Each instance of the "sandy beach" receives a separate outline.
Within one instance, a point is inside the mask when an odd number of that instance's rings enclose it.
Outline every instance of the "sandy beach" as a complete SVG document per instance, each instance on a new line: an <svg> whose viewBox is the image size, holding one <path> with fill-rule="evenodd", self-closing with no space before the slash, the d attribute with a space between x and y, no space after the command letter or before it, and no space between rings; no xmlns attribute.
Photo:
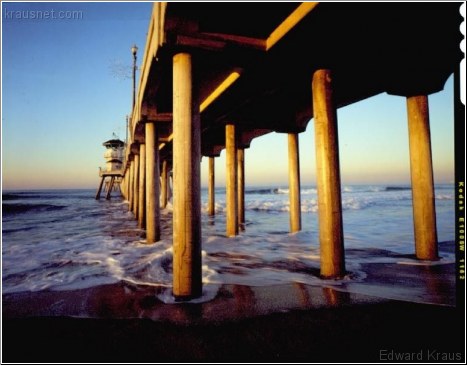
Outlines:
<svg viewBox="0 0 467 365"><path fill-rule="evenodd" d="M422 266L402 266L394 276L396 265L371 265L369 279L357 287L350 286L337 290L330 287L311 286L298 283L264 287L254 287L238 285L224 285L218 288L215 298L203 303L164 304L159 298L166 289L158 287L145 287L122 283L70 291L46 291L8 294L3 296L3 362L242 362L246 361L263 362L356 362L399 361L395 355L418 357L425 362L435 362L444 359L460 362L464 357L464 330L463 309L455 306L454 265ZM410 292L410 287L416 299L417 290L436 290L435 298L444 298L445 303L425 304L387 298L388 294ZM437 287L424 282L438 277ZM382 280L383 274L386 278L393 273L394 279ZM366 291L380 295L361 294Z"/></svg>

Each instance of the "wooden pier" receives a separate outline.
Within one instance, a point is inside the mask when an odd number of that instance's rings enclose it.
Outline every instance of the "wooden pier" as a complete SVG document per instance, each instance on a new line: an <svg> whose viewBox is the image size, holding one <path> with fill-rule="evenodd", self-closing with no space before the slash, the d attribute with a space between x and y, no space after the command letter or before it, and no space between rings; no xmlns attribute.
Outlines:
<svg viewBox="0 0 467 365"><path fill-rule="evenodd" d="M420 260L438 259L429 119L428 95L441 90L450 75L457 72L462 55L459 46L461 40L459 3L154 3L140 74L139 87L130 120L130 133L123 172L122 191L141 227L146 227L148 244L160 240L160 209L167 204L168 175L173 175L173 295L182 299L201 296L201 245L200 161L202 156L209 157L209 215L215 215L214 176L215 157L226 148L227 178L226 188L227 206L226 236L236 236L244 226L244 161L248 156L247 149L254 138L272 132L283 133L289 144L290 230L294 232L301 230L300 193L299 135L310 121L315 124L315 140L300 142L316 149L319 233L322 277L337 278L345 275L345 252L343 235L337 109L384 92L407 98L416 255Z"/></svg>

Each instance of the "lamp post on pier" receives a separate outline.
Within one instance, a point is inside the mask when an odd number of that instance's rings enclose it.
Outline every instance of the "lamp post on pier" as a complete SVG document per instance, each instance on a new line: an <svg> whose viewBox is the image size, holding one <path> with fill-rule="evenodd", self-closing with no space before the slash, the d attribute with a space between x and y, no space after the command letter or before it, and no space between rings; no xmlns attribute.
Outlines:
<svg viewBox="0 0 467 365"><path fill-rule="evenodd" d="M135 105L136 91L136 73L137 65L136 67L137 55L138 48L135 44L131 47L131 51L133 55L133 100L132 107L133 109Z"/></svg>

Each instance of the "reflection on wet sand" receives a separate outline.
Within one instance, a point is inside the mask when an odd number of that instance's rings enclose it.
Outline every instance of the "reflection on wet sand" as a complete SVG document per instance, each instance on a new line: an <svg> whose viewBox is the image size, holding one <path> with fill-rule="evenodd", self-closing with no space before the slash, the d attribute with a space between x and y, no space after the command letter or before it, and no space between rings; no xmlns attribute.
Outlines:
<svg viewBox="0 0 467 365"><path fill-rule="evenodd" d="M412 261L403 260L395 264L384 263L376 264L374 263L362 265L362 270L366 273L367 277L361 282L346 282L340 290L375 296L388 299L400 300L421 303L454 306L456 302L455 275L454 265L450 264L433 264L430 262L421 262L415 263Z"/></svg>
<svg viewBox="0 0 467 365"><path fill-rule="evenodd" d="M251 287L239 285L225 285L220 288L217 295L213 300L203 303L187 303L167 304L156 298L165 288L149 287L138 287L125 283L119 283L92 288L69 291L46 291L34 293L21 293L4 295L3 306L3 313L7 318L45 316L68 316L90 318L144 318L156 321L167 321L183 324L217 321L234 320L293 310L301 310L325 307L337 307L351 303L356 304L364 302L379 302L383 300L361 295L352 295L329 288L313 287L298 283L266 287ZM28 302L33 302L35 306L23 306Z"/></svg>
<svg viewBox="0 0 467 365"><path fill-rule="evenodd" d="M67 316L89 318L144 318L156 321L167 321L184 324L218 321L234 320L290 311L323 308L339 308L368 303L377 303L395 300L453 306L456 299L454 265L415 265L402 262L395 264L368 264L362 269L368 274L364 281L329 282L328 286L309 285L298 282L271 286L222 285L206 284L205 291L213 294L203 302L192 302L169 304L162 301L169 288L150 286L139 286L126 282L70 291L47 291L14 293L3 295L3 316L7 318L53 316Z"/></svg>

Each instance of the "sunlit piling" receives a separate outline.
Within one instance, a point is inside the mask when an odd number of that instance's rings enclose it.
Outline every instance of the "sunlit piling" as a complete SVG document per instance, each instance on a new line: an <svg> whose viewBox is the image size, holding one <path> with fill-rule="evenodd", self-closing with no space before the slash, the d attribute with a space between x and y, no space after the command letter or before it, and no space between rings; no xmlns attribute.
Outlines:
<svg viewBox="0 0 467 365"><path fill-rule="evenodd" d="M160 199L159 194L160 190L159 185L159 163L158 134L158 130L155 123L147 122L145 126L146 166L146 239L147 243L153 243L159 241L160 237Z"/></svg>
<svg viewBox="0 0 467 365"><path fill-rule="evenodd" d="M407 97L407 106L409 134L411 177L412 187L414 229L416 254L417 258L425 260L434 260L438 259L438 249L435 206L435 196L433 178L433 173L430 130L429 122L428 99L426 95Z"/></svg>
<svg viewBox="0 0 467 365"><path fill-rule="evenodd" d="M201 150L199 104L193 80L192 59L190 54L180 53L173 56L173 179L174 183L173 202L173 295L179 298L189 298L201 295L201 210L200 187L200 166Z"/></svg>
<svg viewBox="0 0 467 365"><path fill-rule="evenodd" d="M139 203L139 194L140 172L140 158L139 154L135 154L134 159L134 196L133 215L134 213L136 219L138 219L138 215L139 211L138 207Z"/></svg>
<svg viewBox="0 0 467 365"><path fill-rule="evenodd" d="M134 161L131 161L130 163L129 174L130 178L129 179L129 211L133 212L134 206L134 198L135 196L134 191L135 191L134 187L135 181L134 176Z"/></svg>
<svg viewBox="0 0 467 365"><path fill-rule="evenodd" d="M209 157L208 186L208 213L211 217L215 215L215 158L211 156Z"/></svg>
<svg viewBox="0 0 467 365"><path fill-rule="evenodd" d="M316 71L313 75L312 85L315 137L318 201L319 236L321 257L321 275L327 278L340 277L345 274L344 244L343 235L341 193L339 162L339 152L336 110L332 101L332 95L331 74L330 70L322 69Z"/></svg>
<svg viewBox="0 0 467 365"><path fill-rule="evenodd" d="M167 204L168 204L169 194L169 177L168 162L165 158L162 162L161 184L161 208L166 208Z"/></svg>
<svg viewBox="0 0 467 365"><path fill-rule="evenodd" d="M227 124L225 127L226 167L226 235L230 237L238 235L238 227L237 188L237 146L236 129L234 124Z"/></svg>
<svg viewBox="0 0 467 365"><path fill-rule="evenodd" d="M145 144L140 144L139 173L139 185L138 208L138 224L140 228L146 228L146 148Z"/></svg>
<svg viewBox="0 0 467 365"><path fill-rule="evenodd" d="M300 175L299 152L299 141L297 133L288 133L288 147L289 169L289 189L290 211L290 232L296 232L301 230L301 208L300 185Z"/></svg>
<svg viewBox="0 0 467 365"><path fill-rule="evenodd" d="M245 160L244 162L245 156L245 148L238 148L237 151L237 207L238 211L237 215L238 223L238 230L245 230Z"/></svg>

